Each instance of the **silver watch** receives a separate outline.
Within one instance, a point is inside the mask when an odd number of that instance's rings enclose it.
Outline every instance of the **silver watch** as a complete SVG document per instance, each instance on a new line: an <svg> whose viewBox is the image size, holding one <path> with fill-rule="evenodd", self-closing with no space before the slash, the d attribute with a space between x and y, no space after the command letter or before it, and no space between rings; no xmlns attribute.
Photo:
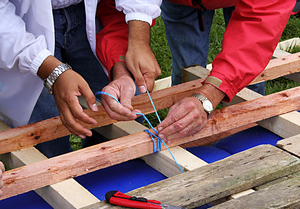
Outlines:
<svg viewBox="0 0 300 209"><path fill-rule="evenodd" d="M213 111L214 109L212 104L210 100L209 100L203 95L198 93L194 93L191 97L194 97L201 101L204 109L208 114L208 118L209 116Z"/></svg>
<svg viewBox="0 0 300 209"><path fill-rule="evenodd" d="M73 69L72 68L69 64L65 63L61 63L63 64L58 65L51 73L48 77L49 78L44 79L44 85L47 91L51 94L52 94L52 87L55 82L60 75L64 72L69 69Z"/></svg>

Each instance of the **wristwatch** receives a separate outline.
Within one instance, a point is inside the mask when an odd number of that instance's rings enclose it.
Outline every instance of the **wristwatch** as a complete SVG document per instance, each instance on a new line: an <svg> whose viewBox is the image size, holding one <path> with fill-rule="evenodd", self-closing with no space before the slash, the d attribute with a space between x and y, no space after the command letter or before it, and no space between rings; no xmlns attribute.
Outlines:
<svg viewBox="0 0 300 209"><path fill-rule="evenodd" d="M52 87L55 82L60 75L64 72L69 69L73 69L72 68L69 64L65 63L61 63L63 64L58 65L51 73L45 80L44 78L44 85L47 91L51 94L53 93L52 91Z"/></svg>
<svg viewBox="0 0 300 209"><path fill-rule="evenodd" d="M210 100L209 100L203 95L198 93L194 93L191 97L194 97L201 101L204 109L207 113L208 115L209 118L209 116L213 111L214 109L212 104Z"/></svg>

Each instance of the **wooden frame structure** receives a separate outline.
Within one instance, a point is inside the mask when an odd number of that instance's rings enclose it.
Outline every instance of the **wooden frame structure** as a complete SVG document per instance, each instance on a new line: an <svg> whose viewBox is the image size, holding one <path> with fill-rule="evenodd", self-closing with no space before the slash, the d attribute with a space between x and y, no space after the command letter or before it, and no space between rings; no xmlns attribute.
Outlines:
<svg viewBox="0 0 300 209"><path fill-rule="evenodd" d="M2 131L0 135L0 146L1 160L14 170L4 172L4 195L2 199L32 190L34 190L48 202L53 208L110 208L100 201L72 178L76 176L81 175L135 158L141 157L150 165L169 177L180 178L179 170L166 150L153 154L153 148L152 141L146 132L142 131L146 128L134 121L128 122L117 122L109 119L102 107L98 113L94 113L87 109L86 112L97 120L99 125L106 125L114 131L103 131L107 138L114 138L114 140L53 158L48 159L32 147L36 144L69 134L60 121L59 117L54 118L34 124L11 129L2 124ZM232 102L236 104L217 111L211 117L206 128L199 133L181 140L173 141L168 144L179 163L186 171L196 170L202 172L199 168L207 164L178 145L191 146L189 143L200 145L208 145L228 135L251 126L256 122L264 127L286 139L279 142L278 146L299 156L300 119L299 114L296 110L300 110L300 88L294 88L286 91L263 97L247 89L242 90ZM284 53L284 57L272 60L265 70L254 82L258 82L272 79L282 76L287 76L300 71L300 54L289 55L278 49L277 53ZM199 80L195 80L173 87L156 91L151 95L157 109L162 109L170 106L185 96L191 95L201 84ZM211 202L231 195L235 198L234 194L245 190L247 194L254 191L247 190L263 183L258 179L246 186L247 182L231 189L231 191L218 196L202 198L197 204ZM300 163L293 157L287 156L293 163L286 169L280 167L273 170L272 175L266 172L269 181L300 170ZM147 115L154 110L148 100L147 95L140 95L133 100L133 105ZM196 67L185 69L183 74L186 81L204 77L208 74L206 69ZM257 148L265 152L273 152L275 157L279 155L287 155L269 147ZM135 193L143 195L150 194L146 197L156 197L154 193L142 188ZM196 206L195 200L191 201L185 201L187 208ZM298 81L298 75L291 76ZM241 120L242 117L247 119Z"/></svg>

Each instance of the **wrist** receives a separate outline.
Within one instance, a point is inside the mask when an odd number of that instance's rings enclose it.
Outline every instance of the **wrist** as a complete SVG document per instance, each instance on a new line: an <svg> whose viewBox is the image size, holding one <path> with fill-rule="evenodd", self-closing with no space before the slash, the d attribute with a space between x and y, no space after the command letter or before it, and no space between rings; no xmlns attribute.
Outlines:
<svg viewBox="0 0 300 209"><path fill-rule="evenodd" d="M217 106L223 99L226 95L226 94L214 86L213 85L204 83L195 93L198 93L206 97L212 104L214 110Z"/></svg>
<svg viewBox="0 0 300 209"><path fill-rule="evenodd" d="M116 62L111 71L111 76L112 80L114 80L118 79L123 76L124 76L128 77L133 78L132 74L129 72L127 68L125 63L123 62Z"/></svg>

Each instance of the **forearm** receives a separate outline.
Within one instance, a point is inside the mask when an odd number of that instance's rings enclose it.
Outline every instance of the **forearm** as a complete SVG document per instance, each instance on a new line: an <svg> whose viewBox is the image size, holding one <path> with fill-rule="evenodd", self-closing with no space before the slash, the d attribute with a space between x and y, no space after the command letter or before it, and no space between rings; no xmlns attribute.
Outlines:
<svg viewBox="0 0 300 209"><path fill-rule="evenodd" d="M139 48L142 47L150 47L150 25L146 22L134 20L132 20L128 22L129 33L128 40L128 50L129 50L133 47Z"/></svg>

